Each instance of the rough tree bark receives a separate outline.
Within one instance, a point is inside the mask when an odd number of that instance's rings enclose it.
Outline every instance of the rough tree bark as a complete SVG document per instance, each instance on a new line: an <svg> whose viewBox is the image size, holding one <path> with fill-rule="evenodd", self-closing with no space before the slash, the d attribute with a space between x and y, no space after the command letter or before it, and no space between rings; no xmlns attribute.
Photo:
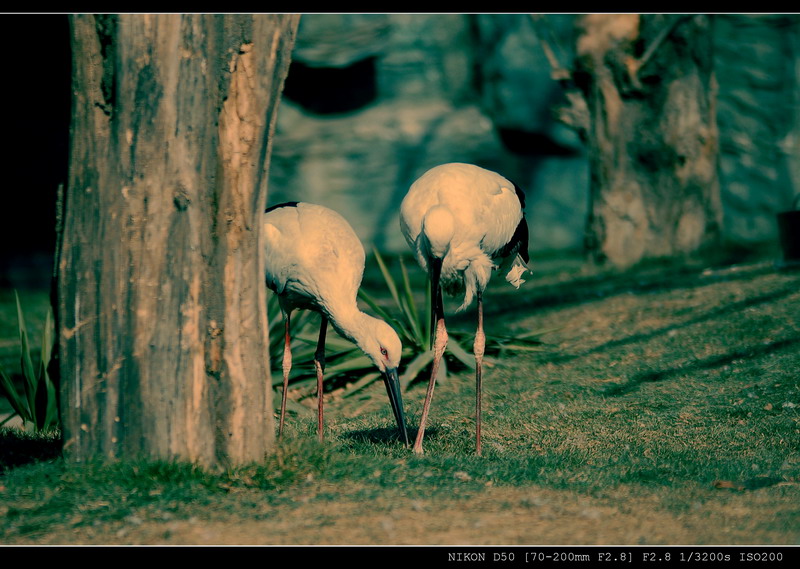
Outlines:
<svg viewBox="0 0 800 569"><path fill-rule="evenodd" d="M75 462L99 458L140 457L188 460L206 466L242 463L262 458L274 440L263 266L259 218L265 207L268 164L277 109L299 18L294 15L76 15L71 17L73 61L73 112L70 169L63 215L63 237L58 265L58 296L62 418L65 454Z"/></svg>
<svg viewBox="0 0 800 569"><path fill-rule="evenodd" d="M587 133L591 181L591 205L587 228L587 251L594 262L626 267L648 258L703 256L719 244L722 214L718 176L718 136L715 107L716 86L713 72L711 18L701 15L598 15L587 15L578 20L577 60L573 78L585 96L590 118Z"/></svg>

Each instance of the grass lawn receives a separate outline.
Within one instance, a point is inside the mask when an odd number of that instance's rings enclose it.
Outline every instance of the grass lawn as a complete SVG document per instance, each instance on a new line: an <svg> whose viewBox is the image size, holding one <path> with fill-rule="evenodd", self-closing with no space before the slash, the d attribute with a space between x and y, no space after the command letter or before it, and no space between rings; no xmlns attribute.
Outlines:
<svg viewBox="0 0 800 569"><path fill-rule="evenodd" d="M800 535L800 272L779 272L768 261L719 268L644 268L629 272L587 273L576 261L534 261L534 273L518 292L497 277L485 297L486 332L521 334L531 330L547 330L544 349L502 354L484 372L483 457L474 457L474 378L468 369L453 367L436 388L422 457L415 456L394 438L396 427L380 380L356 391L337 385L326 398L326 444L316 444L314 413L290 414L285 437L263 463L216 473L204 472L188 464L150 463L67 465L58 458L58 438L35 437L10 428L0 431L0 544L558 544L587 545L730 544L797 545ZM16 330L13 293L0 293L0 363L13 367ZM424 373L403 395L413 433L421 411L427 380ZM468 330L474 328L474 307L449 319L450 327ZM304 386L291 393L295 402L312 410L314 395ZM29 314L43 316L48 294L33 294ZM371 287L381 279L368 273L364 286ZM29 323L34 340L38 329Z"/></svg>

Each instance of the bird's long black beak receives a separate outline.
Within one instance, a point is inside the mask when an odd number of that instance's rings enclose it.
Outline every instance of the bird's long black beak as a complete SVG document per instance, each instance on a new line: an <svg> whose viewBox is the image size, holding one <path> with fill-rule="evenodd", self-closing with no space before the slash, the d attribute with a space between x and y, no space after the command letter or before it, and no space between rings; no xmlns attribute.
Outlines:
<svg viewBox="0 0 800 569"><path fill-rule="evenodd" d="M440 277L442 265L442 258L435 257L430 260L431 292L431 316L430 339L430 348L433 349L435 339L436 325L438 320L443 313L442 298L440 284Z"/></svg>
<svg viewBox="0 0 800 569"><path fill-rule="evenodd" d="M405 446L409 447L409 441L403 404L399 379L397 369L387 369L384 373L384 379L390 401L395 418L399 428L402 434Z"/></svg>

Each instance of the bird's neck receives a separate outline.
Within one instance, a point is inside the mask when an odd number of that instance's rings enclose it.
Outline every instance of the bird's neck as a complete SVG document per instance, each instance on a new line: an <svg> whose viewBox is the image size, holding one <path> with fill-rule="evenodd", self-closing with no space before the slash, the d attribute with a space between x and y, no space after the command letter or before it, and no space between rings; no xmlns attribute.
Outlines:
<svg viewBox="0 0 800 569"><path fill-rule="evenodd" d="M371 317L357 308L357 306L336 306L332 307L324 307L333 328L343 337L355 343L360 347L361 341L365 336Z"/></svg>
<svg viewBox="0 0 800 569"><path fill-rule="evenodd" d="M449 248L455 232L455 219L450 209L445 206L434 206L428 210L423 219L422 232L424 234L428 250L427 253L434 257L440 258L444 258Z"/></svg>

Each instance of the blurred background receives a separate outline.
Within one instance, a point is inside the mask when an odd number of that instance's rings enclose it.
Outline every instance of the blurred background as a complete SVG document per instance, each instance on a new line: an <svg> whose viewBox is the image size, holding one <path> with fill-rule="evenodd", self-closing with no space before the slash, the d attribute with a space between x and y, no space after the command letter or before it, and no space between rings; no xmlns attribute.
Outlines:
<svg viewBox="0 0 800 569"><path fill-rule="evenodd" d="M555 119L554 108L564 101L529 14L304 14L279 112L270 169L268 204L289 200L313 201L342 211L365 243L386 252L406 251L396 220L399 204L410 183L428 168L449 161L472 162L500 172L525 190L532 256L580 254L589 199L588 161L581 137ZM742 254L773 254L777 246L776 212L789 209L800 184L800 15L719 15L714 22L714 61L718 86L717 117L720 135L720 175L726 244ZM0 199L0 287L49 286L55 240L55 205L58 185L66 180L70 102L70 48L67 16L62 14L0 15L7 72L2 96L7 119L3 128L5 181ZM575 15L546 15L561 66L571 65Z"/></svg>

